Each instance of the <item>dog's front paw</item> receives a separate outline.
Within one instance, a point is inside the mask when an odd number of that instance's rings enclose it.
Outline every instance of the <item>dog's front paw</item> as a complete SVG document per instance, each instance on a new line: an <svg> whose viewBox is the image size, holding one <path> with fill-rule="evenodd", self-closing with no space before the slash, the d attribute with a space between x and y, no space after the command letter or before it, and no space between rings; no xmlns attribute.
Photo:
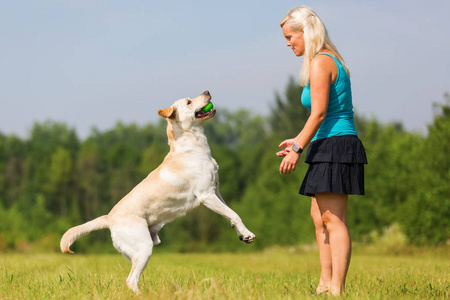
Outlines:
<svg viewBox="0 0 450 300"><path fill-rule="evenodd" d="M239 239L247 244L249 244L253 242L256 236L252 233L253 232L247 231L249 232L243 235L239 234Z"/></svg>

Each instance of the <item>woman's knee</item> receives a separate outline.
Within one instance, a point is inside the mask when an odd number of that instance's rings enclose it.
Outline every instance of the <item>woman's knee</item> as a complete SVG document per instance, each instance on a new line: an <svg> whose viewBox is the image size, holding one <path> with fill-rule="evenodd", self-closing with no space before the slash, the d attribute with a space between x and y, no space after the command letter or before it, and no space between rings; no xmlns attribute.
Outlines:
<svg viewBox="0 0 450 300"><path fill-rule="evenodd" d="M346 225L346 214L348 198L348 195L342 194L322 193L317 196L317 201L321 216L322 221L329 230L331 226L338 226L342 224Z"/></svg>
<svg viewBox="0 0 450 300"><path fill-rule="evenodd" d="M325 211L325 212L321 214L321 220L322 222L329 232L338 227L341 227L343 224L345 227L345 220L342 220L342 219L331 212L329 211Z"/></svg>
<svg viewBox="0 0 450 300"><path fill-rule="evenodd" d="M316 209L312 208L310 214L314 224L314 226L317 228L315 229L319 228L319 229L324 227L324 225L320 211Z"/></svg>

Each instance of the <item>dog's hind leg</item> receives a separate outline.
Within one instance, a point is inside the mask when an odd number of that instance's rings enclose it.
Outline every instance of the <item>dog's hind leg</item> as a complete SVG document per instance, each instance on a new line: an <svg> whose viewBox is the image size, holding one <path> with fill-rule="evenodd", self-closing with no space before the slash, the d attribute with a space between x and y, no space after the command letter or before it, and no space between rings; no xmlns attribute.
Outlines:
<svg viewBox="0 0 450 300"><path fill-rule="evenodd" d="M158 245L162 242L161 241L158 235L158 231L164 226L164 223L157 223L157 224L149 226L149 230L151 235L151 237L153 241L153 245Z"/></svg>
<svg viewBox="0 0 450 300"><path fill-rule="evenodd" d="M126 257L130 259L132 265L130 273L126 281L128 287L138 294L140 293L138 287L138 282L141 274L145 268L152 254L153 242L148 226L145 220L141 219L137 222L134 218L133 220L126 220L120 224L115 224L111 228L112 237L113 243L117 250L123 254Z"/></svg>
<svg viewBox="0 0 450 300"><path fill-rule="evenodd" d="M148 262L152 254L152 247L148 247L150 248L142 249L133 257L132 262L132 268L129 275L127 279L127 286L132 289L135 293L140 294L140 292L138 288L138 284L140 277L140 276L147 265Z"/></svg>

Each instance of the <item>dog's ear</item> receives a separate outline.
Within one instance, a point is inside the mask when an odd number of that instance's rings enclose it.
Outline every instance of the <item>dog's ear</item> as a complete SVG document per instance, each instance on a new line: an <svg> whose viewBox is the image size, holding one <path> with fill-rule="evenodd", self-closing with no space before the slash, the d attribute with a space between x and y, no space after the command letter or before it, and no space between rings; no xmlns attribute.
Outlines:
<svg viewBox="0 0 450 300"><path fill-rule="evenodd" d="M174 119L176 115L176 109L172 106L173 107L162 109L161 108L158 112L159 115L165 118L167 118Z"/></svg>

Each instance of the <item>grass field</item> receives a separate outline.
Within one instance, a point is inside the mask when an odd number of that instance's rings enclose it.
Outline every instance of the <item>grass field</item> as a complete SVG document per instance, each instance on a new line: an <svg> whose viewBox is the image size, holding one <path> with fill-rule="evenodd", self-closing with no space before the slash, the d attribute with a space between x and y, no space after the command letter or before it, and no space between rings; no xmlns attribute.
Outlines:
<svg viewBox="0 0 450 300"><path fill-rule="evenodd" d="M328 296L311 296L311 291L317 286L319 273L318 254L314 251L307 252L292 248L290 249L273 249L256 253L234 254L178 254L160 253L155 249L154 254L140 281L141 296L135 296L124 284L130 268L129 262L119 255L47 254L32 255L18 254L0 254L0 299L247 299L293 299L326 298ZM428 251L399 256L383 256L358 253L353 255L347 282L347 293L344 299L450 299L450 257L446 250L439 251Z"/></svg>

